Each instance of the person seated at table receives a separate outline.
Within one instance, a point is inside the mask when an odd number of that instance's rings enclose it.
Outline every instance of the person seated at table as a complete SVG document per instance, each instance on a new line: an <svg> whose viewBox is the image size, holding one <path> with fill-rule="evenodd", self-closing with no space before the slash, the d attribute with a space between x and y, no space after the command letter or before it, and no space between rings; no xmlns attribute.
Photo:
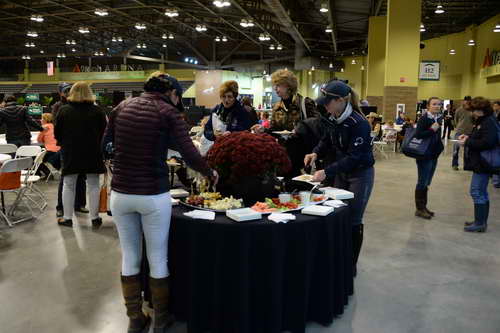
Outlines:
<svg viewBox="0 0 500 333"><path fill-rule="evenodd" d="M405 114L403 112L399 112L398 116L396 120L396 125L403 125L405 121Z"/></svg>
<svg viewBox="0 0 500 333"><path fill-rule="evenodd" d="M363 240L363 217L374 183L374 168L375 160L373 154L373 148L370 125L360 109L358 94L349 86L342 81L332 80L325 87L321 88L322 97L318 98L317 103L324 106L330 115L326 134L314 149L312 153L305 156L304 163L307 167L330 152L334 154L335 161L327 166L322 170L316 171L313 178L314 183L334 179L335 187L347 190L354 193L354 199L350 200L348 204L351 212L353 255L353 272L356 276L357 268L357 263Z"/></svg>
<svg viewBox="0 0 500 333"><path fill-rule="evenodd" d="M269 129L270 127L269 114L267 112L263 112L262 115L261 123L260 123L265 129Z"/></svg>
<svg viewBox="0 0 500 333"><path fill-rule="evenodd" d="M176 79L158 71L150 75L144 86L144 93L140 96L121 102L111 115L103 141L103 146L107 152L109 146L113 146L113 174L111 186L111 210L118 232L122 253L121 284L129 321L128 332L147 332L150 320L142 311L141 279L142 241L144 236L150 270L150 285L154 315L154 332L165 332L174 322L173 316L168 313L169 299L168 241L172 207L169 184L169 169L166 163L168 149L178 151L188 166L217 183L218 174L208 166L194 145L189 135L187 125L177 110L182 107L182 87Z"/></svg>
<svg viewBox="0 0 500 333"><path fill-rule="evenodd" d="M57 144L57 140L55 139L54 132L53 117L51 113L42 114L42 126L45 130L40 132L37 138L37 142L43 144L47 152L46 153L43 162L49 162L55 169L60 169L60 148ZM47 176L51 173L48 167L43 164L42 163L38 169Z"/></svg>
<svg viewBox="0 0 500 333"><path fill-rule="evenodd" d="M373 112L370 112L367 117L367 119L370 125L371 129L372 136L374 137L377 142L378 139L379 141L382 136L382 132L380 118L378 114Z"/></svg>
<svg viewBox="0 0 500 333"><path fill-rule="evenodd" d="M250 130L251 122L249 114L237 99L239 87L237 81L225 81L220 87L219 92L221 103L214 108L211 112L210 118L204 128L203 135L201 139L201 150L202 155L205 155L213 144L218 136L233 132Z"/></svg>
<svg viewBox="0 0 500 333"><path fill-rule="evenodd" d="M18 105L16 97L11 95L5 98L5 105L0 110L0 126L6 123L6 142L9 144L13 144L19 147L25 145L31 145L31 133L28 125L40 132L44 130L29 114L26 107Z"/></svg>

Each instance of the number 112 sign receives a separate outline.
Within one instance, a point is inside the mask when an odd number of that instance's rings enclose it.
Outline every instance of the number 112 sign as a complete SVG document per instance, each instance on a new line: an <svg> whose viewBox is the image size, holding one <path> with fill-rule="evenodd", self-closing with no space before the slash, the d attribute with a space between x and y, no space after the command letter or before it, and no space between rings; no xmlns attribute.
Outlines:
<svg viewBox="0 0 500 333"><path fill-rule="evenodd" d="M422 80L432 80L439 81L440 79L440 62L438 61L422 61L420 64L419 79Z"/></svg>

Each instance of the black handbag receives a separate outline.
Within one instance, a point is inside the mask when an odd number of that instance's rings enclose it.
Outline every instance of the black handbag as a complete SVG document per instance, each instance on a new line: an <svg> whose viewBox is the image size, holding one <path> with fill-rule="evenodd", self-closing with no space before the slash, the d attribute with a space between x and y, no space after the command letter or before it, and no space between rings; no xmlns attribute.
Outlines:
<svg viewBox="0 0 500 333"><path fill-rule="evenodd" d="M434 135L426 138L419 139L415 137L416 133L416 127L410 127L406 129L406 130L402 145L401 150L403 154L409 157L419 159L427 159L431 158L431 152L430 152L434 139Z"/></svg>

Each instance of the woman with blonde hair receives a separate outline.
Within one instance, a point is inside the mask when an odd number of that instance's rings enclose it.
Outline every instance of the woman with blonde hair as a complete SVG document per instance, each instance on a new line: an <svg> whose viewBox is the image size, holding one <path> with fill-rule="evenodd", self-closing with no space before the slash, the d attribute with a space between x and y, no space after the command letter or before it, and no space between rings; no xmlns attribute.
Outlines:
<svg viewBox="0 0 500 333"><path fill-rule="evenodd" d="M72 226L72 219L74 211L75 191L78 174L86 174L90 205L90 216L93 227L98 227L103 223L98 214L99 198L99 174L106 172L102 156L101 142L106 126L106 116L95 104L95 98L87 82L80 81L73 85L67 98L68 104L62 106L58 114L55 129L55 137L61 149L62 177L64 177L63 196L64 217L57 220L59 224L65 226Z"/></svg>
<svg viewBox="0 0 500 333"><path fill-rule="evenodd" d="M334 161L323 169L316 172L313 178L313 182L321 182L325 180L334 181L335 187L347 190L354 193L354 198L349 203L351 214L353 254L353 272L355 277L357 271L356 267L363 240L363 217L374 183L374 158L372 149L371 126L359 107L359 98L357 93L349 86L342 81L332 80L321 89L322 96L317 101L318 105L323 105L328 113L326 134L317 146L313 149L312 153L305 156L304 162L306 166L315 162L317 158L323 158L330 154L334 157Z"/></svg>
<svg viewBox="0 0 500 333"><path fill-rule="evenodd" d="M226 81L220 87L219 92L221 103L216 106L212 111L209 119L204 128L203 135L201 139L201 146L200 150L203 156L205 155L213 144L216 138L221 135L227 134L232 132L250 130L251 124L250 115L240 102L237 100L239 87L237 81Z"/></svg>

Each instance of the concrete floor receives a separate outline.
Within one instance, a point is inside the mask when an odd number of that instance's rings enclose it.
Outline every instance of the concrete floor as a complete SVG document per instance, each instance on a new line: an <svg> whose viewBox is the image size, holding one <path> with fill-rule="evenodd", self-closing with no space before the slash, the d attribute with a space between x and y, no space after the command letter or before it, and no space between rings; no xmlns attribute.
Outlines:
<svg viewBox="0 0 500 333"><path fill-rule="evenodd" d="M309 325L307 333L445 333L496 333L500 332L500 189L490 188L491 206L489 231L484 234L463 233L463 222L472 216L472 204L468 191L471 172L451 171L449 150L440 160L430 193L430 208L436 212L436 217L430 221L414 218L413 190L416 179L416 168L414 160L398 155L391 154L389 159L378 159L375 186L365 218L365 242L360 260L359 273L355 282L356 294L352 297L344 315L327 328L314 324ZM42 186L50 199L49 207L35 223L27 222L8 230L2 223L0 228L11 236L12 245L0 250L0 331L12 333L51 333L58 332L89 333L126 332L127 323L119 285L120 255L117 234L109 217L104 217L104 226L98 231L92 231L87 215L79 215L77 226L72 229L58 227L55 223L54 199L56 195L56 181ZM176 333L186 332L185 325L179 324L170 331Z"/></svg>

